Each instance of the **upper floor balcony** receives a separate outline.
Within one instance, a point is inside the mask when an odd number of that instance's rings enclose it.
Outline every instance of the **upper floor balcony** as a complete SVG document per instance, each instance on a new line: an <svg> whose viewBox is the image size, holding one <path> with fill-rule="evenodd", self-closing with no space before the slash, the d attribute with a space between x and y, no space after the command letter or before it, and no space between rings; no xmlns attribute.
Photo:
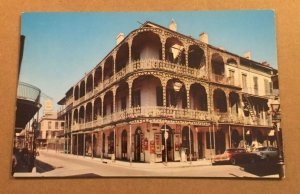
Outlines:
<svg viewBox="0 0 300 194"><path fill-rule="evenodd" d="M93 83L94 87L91 91L87 92L79 87L80 86L75 87L75 92L77 93L74 98L69 98L69 104L74 99L73 104L75 106L103 90L104 90L125 77L126 75L140 71L150 70L155 71L163 71L176 74L177 75L189 76L193 78L200 79L207 79L207 72L205 68L198 69L165 61L156 59L147 59L141 60L134 61L130 63L124 67L115 74L103 80L103 82L99 81L99 83ZM85 87L85 85L82 86Z"/></svg>
<svg viewBox="0 0 300 194"><path fill-rule="evenodd" d="M216 83L220 83L220 84L233 86L237 87L241 87L241 85L234 80L234 77L227 77L223 75L220 75L212 73L211 76L212 79L210 80Z"/></svg>
<svg viewBox="0 0 300 194"><path fill-rule="evenodd" d="M245 117L241 115L230 114L229 112L224 113L216 112L212 114L206 111L195 110L189 109L184 109L172 107L148 106L143 107L134 107L116 112L105 116L104 117L98 116L92 121L85 122L80 124L75 122L72 127L72 131L81 130L94 127L99 127L107 125L115 124L119 122L128 122L133 119L169 119L182 121L189 120L187 121L208 122L214 122L218 124L241 124L263 126L272 126L271 120L267 119L259 119L254 121L249 117Z"/></svg>

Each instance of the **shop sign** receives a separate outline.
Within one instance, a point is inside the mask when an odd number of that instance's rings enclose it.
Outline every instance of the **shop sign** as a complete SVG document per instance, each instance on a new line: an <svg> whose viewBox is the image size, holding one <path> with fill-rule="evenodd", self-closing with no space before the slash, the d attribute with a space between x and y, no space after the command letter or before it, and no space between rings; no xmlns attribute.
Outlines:
<svg viewBox="0 0 300 194"><path fill-rule="evenodd" d="M151 154L155 153L155 145L154 140L151 140L150 143L150 152Z"/></svg>

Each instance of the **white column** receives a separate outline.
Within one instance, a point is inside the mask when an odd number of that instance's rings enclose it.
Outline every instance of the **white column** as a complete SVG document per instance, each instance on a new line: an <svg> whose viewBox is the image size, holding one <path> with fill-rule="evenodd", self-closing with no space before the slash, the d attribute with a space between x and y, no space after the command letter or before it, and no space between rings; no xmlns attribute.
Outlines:
<svg viewBox="0 0 300 194"><path fill-rule="evenodd" d="M132 128L131 124L129 124L130 132L129 130L129 134L130 140L129 138L130 147L129 145L130 149L130 166L132 162Z"/></svg>
<svg viewBox="0 0 300 194"><path fill-rule="evenodd" d="M114 126L114 161L116 157L116 129Z"/></svg>

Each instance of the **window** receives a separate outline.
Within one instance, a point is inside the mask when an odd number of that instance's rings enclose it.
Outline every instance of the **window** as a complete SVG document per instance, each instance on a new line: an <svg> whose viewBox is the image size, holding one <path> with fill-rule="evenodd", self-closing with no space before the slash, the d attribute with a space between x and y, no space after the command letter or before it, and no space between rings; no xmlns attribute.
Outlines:
<svg viewBox="0 0 300 194"><path fill-rule="evenodd" d="M64 129L64 122L61 122L61 129Z"/></svg>
<svg viewBox="0 0 300 194"><path fill-rule="evenodd" d="M140 90L135 90L137 91L133 91L133 93L132 97L133 103L132 102L133 106L133 107L137 107L141 106L141 99Z"/></svg>
<svg viewBox="0 0 300 194"><path fill-rule="evenodd" d="M213 139L214 134L209 132L206 132L206 149L214 149L214 137Z"/></svg>
<svg viewBox="0 0 300 194"><path fill-rule="evenodd" d="M58 129L58 122L55 122L55 129Z"/></svg>
<svg viewBox="0 0 300 194"><path fill-rule="evenodd" d="M229 81L231 85L234 85L234 72L235 74L234 70L230 69L229 70Z"/></svg>
<svg viewBox="0 0 300 194"><path fill-rule="evenodd" d="M270 89L270 87L269 89L270 85L267 79L264 79L264 83L265 95L269 95Z"/></svg>
<svg viewBox="0 0 300 194"><path fill-rule="evenodd" d="M271 82L269 82L269 90L270 94L273 94L273 83Z"/></svg>
<svg viewBox="0 0 300 194"><path fill-rule="evenodd" d="M254 88L254 94L258 94L258 77L253 77L253 82L254 86L253 84Z"/></svg>
<svg viewBox="0 0 300 194"><path fill-rule="evenodd" d="M48 129L51 129L51 125L52 125L51 121L48 121Z"/></svg>
<svg viewBox="0 0 300 194"><path fill-rule="evenodd" d="M242 74L242 86L244 91L247 91L247 75L246 74Z"/></svg>

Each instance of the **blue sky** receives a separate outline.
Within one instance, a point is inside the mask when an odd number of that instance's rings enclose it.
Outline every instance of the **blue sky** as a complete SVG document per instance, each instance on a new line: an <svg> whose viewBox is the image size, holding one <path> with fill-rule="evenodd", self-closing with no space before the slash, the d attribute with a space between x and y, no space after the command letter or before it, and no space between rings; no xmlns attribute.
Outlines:
<svg viewBox="0 0 300 194"><path fill-rule="evenodd" d="M21 34L26 36L20 76L20 81L27 82L40 88L43 93L51 97L55 104L63 97L68 89L82 78L85 72L88 72L98 64L108 53L115 45L115 38L118 33L122 32L126 35L146 21L151 21L167 28L172 18L176 21L178 32L197 38L201 32L207 32L209 37L209 43L215 46L224 48L228 51L242 56L246 51L251 51L252 59L259 62L266 61L271 64L274 68L277 68L277 59L275 25L275 16L273 11L261 11L234 11L178 12L119 12L83 13L26 13L22 14L21 25Z"/></svg>

